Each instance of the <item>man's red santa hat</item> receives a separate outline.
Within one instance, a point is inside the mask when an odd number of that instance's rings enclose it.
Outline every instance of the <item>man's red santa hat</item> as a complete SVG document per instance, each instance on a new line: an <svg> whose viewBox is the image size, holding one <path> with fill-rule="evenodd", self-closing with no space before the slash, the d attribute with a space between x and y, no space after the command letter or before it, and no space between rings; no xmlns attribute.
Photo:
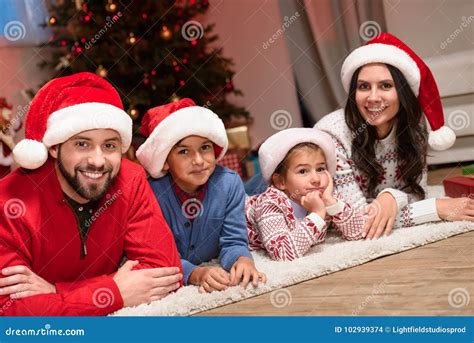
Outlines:
<svg viewBox="0 0 474 343"><path fill-rule="evenodd" d="M81 132L94 129L111 129L117 131L121 137L123 154L127 151L130 145L132 137L132 118L125 112L119 95L112 85L100 77L92 73L83 72L69 76L53 79L41 88L32 101L26 117L25 128L25 138L16 145L13 151L15 162L23 168L32 169L38 168L44 164L48 157L48 148L57 144L63 143L73 136Z"/></svg>
<svg viewBox="0 0 474 343"><path fill-rule="evenodd" d="M228 141L224 125L221 119L212 111L204 107L197 106L191 99L183 98L182 100L153 108L147 111L142 120L141 132L147 139L138 149L136 155L142 165L153 178L160 178L166 174L163 168L169 153L175 144L186 137L195 135L207 138L214 143L214 148L217 161L225 155L228 145Z"/></svg>
<svg viewBox="0 0 474 343"><path fill-rule="evenodd" d="M366 43L365 45L352 51L344 62L341 71L341 78L345 91L349 92L350 84L353 74L358 68L371 63L383 63L391 65L399 69L406 78L411 89L417 98L431 128L429 135L429 145L435 150L445 150L449 148L453 145L456 138L455 133L448 127L444 125L444 117L442 105L436 82L430 70L420 57L415 54L411 49L396 37L388 33L382 33Z"/></svg>

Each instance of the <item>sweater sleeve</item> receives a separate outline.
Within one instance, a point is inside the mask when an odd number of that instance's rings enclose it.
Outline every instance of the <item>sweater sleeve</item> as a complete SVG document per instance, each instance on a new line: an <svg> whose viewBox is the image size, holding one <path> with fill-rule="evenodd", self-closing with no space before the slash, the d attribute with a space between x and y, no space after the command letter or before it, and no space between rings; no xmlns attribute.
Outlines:
<svg viewBox="0 0 474 343"><path fill-rule="evenodd" d="M349 240L356 240L363 239L362 233L364 225L366 221L366 217L359 211L354 211L352 207L347 203L341 200L337 200L339 201L335 204L326 208L327 213L330 217L333 224L336 230L344 239Z"/></svg>
<svg viewBox="0 0 474 343"><path fill-rule="evenodd" d="M7 295L0 295L0 314L24 316L55 316L59 315L76 316L85 316L106 315L123 307L123 300L116 284L111 276L104 276L83 281L71 290L63 290L56 294L44 294L13 300ZM30 232L25 226L20 219L13 219L0 214L0 267L3 268L8 266L23 265L36 272L31 265L32 256L30 242L32 238Z"/></svg>
<svg viewBox="0 0 474 343"><path fill-rule="evenodd" d="M129 200L129 211L128 222L126 228L124 246L125 254L129 260L137 260L140 264L134 269L165 267L179 267L181 270L181 264L178 251L171 231L166 221L163 216L161 209L146 179L145 173L141 168L134 180L129 183L131 190L131 196Z"/></svg>
<svg viewBox="0 0 474 343"><path fill-rule="evenodd" d="M258 229L263 246L271 258L275 260L289 261L301 257L308 251L311 246L324 241L327 230L327 226L325 222L319 215L312 213L306 216L303 220L299 221L295 219L294 221L287 220L285 213L282 210L275 202L269 200L261 203L255 213L258 219Z"/></svg>
<svg viewBox="0 0 474 343"><path fill-rule="evenodd" d="M226 212L219 242L220 248L219 259L222 266L225 270L229 271L239 257L244 256L253 259L248 247L248 239L245 212L245 205L246 197L243 183L238 175L234 175L234 179L230 191L226 205Z"/></svg>

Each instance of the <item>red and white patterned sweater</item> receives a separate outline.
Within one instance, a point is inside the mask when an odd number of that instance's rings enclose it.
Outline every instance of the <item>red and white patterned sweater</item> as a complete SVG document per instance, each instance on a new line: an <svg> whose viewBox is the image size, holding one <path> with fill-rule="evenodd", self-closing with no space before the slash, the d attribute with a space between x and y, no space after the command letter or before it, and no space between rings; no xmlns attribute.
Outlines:
<svg viewBox="0 0 474 343"><path fill-rule="evenodd" d="M277 260L289 261L303 256L311 246L323 242L326 236L328 225L332 222L336 230L344 238L348 240L362 239L362 232L366 219L361 213L354 211L350 205L339 200L336 204L326 208L327 212L326 220L312 212L302 219L297 219L289 197L282 191L270 185L264 193L247 198L246 205L246 215L249 239L249 245L251 250L265 249L272 259Z"/></svg>

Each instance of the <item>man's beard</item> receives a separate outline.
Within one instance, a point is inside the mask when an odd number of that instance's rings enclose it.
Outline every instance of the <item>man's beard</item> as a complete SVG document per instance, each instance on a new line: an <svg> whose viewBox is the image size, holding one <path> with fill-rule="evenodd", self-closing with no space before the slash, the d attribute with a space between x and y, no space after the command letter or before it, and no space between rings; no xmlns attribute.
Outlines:
<svg viewBox="0 0 474 343"><path fill-rule="evenodd" d="M102 168L97 168L93 166L88 165L85 167L76 166L74 169L74 174L70 174L64 167L61 158L61 149L59 146L58 152L58 156L57 161L60 171L65 179L74 190L78 194L83 198L93 201L99 200L107 191L112 182L114 181L116 176L112 177L112 168L103 166ZM88 185L80 181L78 175L80 169L84 172L99 172L106 173L107 177L103 185L97 184L92 184Z"/></svg>

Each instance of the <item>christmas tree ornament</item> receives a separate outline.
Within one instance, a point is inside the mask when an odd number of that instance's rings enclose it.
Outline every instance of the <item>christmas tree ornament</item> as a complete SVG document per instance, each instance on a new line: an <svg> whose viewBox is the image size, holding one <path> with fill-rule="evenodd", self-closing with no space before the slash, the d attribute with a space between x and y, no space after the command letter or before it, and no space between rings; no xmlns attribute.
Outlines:
<svg viewBox="0 0 474 343"><path fill-rule="evenodd" d="M160 32L160 36L162 39L167 41L171 39L172 37L172 31L168 29L168 27L167 26L163 26Z"/></svg>
<svg viewBox="0 0 474 343"><path fill-rule="evenodd" d="M171 103L172 102L176 102L182 99L175 93L174 92L170 98Z"/></svg>
<svg viewBox="0 0 474 343"><path fill-rule="evenodd" d="M226 92L232 92L234 90L234 86L232 80L228 79L227 78L224 88Z"/></svg>
<svg viewBox="0 0 474 343"><path fill-rule="evenodd" d="M117 9L117 4L114 3L113 0L108 0L108 2L106 6L106 10L109 12L115 12Z"/></svg>
<svg viewBox="0 0 474 343"><path fill-rule="evenodd" d="M96 74L103 78L106 78L108 74L108 70L101 65L100 64L96 70Z"/></svg>
<svg viewBox="0 0 474 343"><path fill-rule="evenodd" d="M132 105L131 105L128 110L127 112L133 120L136 120L137 119L139 115L139 111Z"/></svg>
<svg viewBox="0 0 474 343"><path fill-rule="evenodd" d="M48 26L54 26L57 22L57 18L53 16L52 16L48 18L47 23Z"/></svg>
<svg viewBox="0 0 474 343"><path fill-rule="evenodd" d="M134 34L133 32L131 33L130 33L127 39L127 43L131 45L135 44L137 40L137 39Z"/></svg>

